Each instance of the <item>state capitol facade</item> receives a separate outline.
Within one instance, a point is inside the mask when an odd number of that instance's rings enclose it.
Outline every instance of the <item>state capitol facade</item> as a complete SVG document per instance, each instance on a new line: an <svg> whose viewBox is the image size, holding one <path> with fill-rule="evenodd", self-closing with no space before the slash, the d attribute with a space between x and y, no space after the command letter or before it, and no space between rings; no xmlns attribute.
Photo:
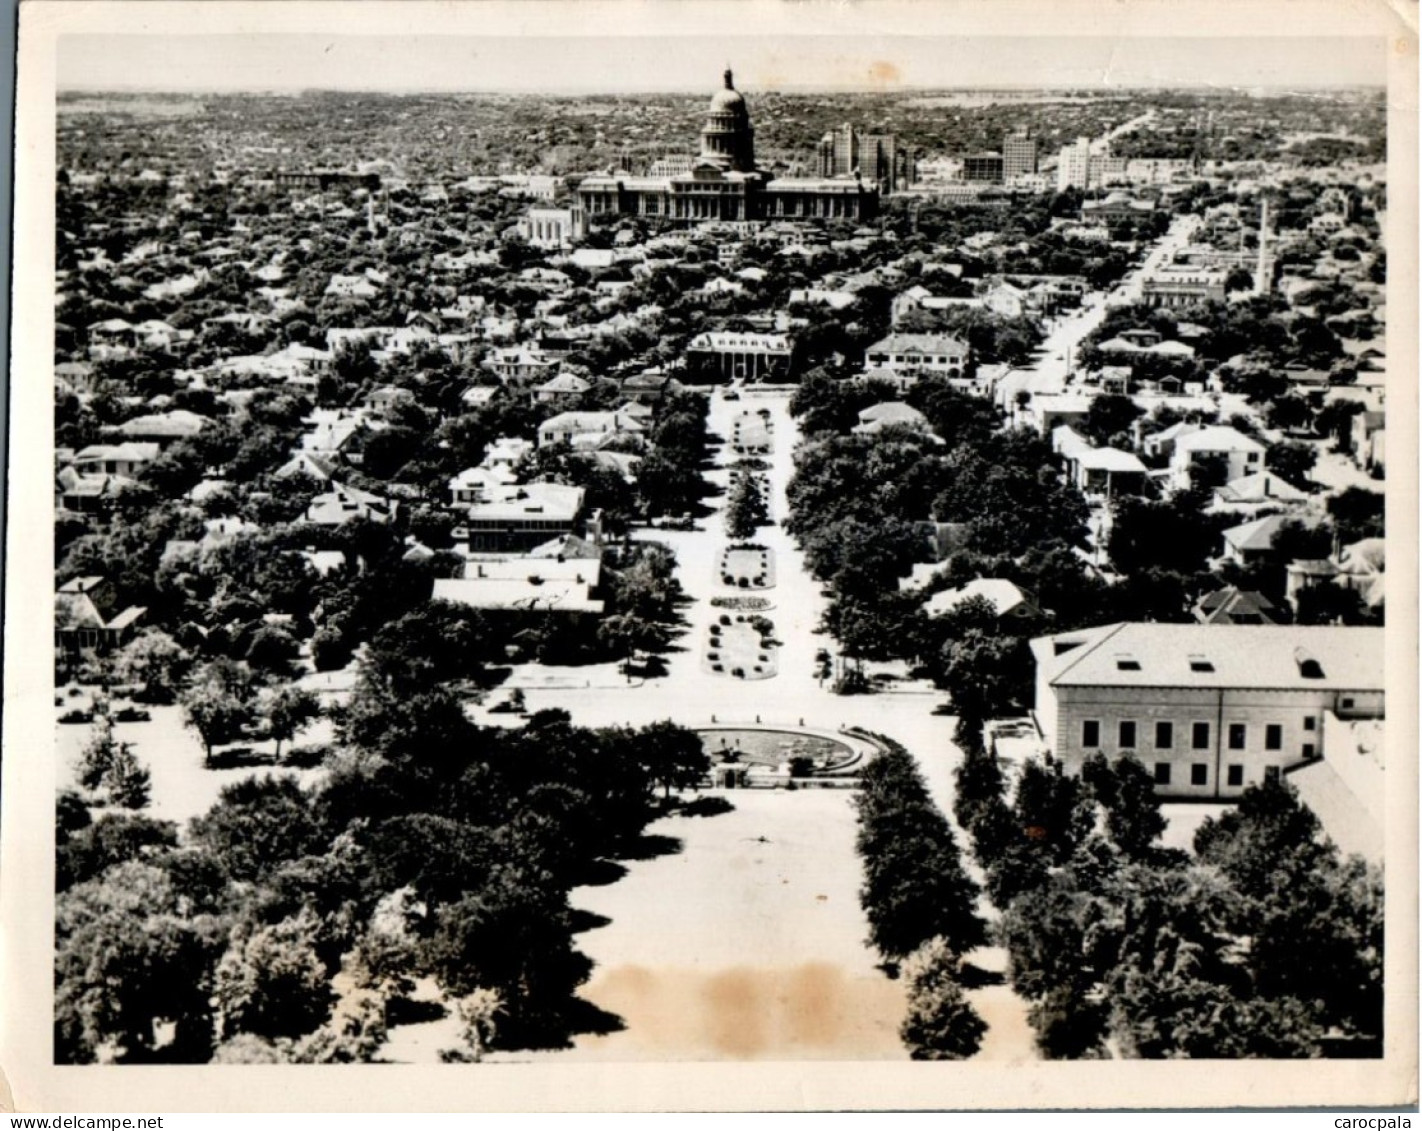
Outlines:
<svg viewBox="0 0 1422 1131"><path fill-rule="evenodd" d="M579 205L588 217L610 214L629 214L691 222L718 221L733 222L820 219L868 220L878 213L879 187L864 184L858 176L827 178L775 178L756 167L753 130L745 98L734 88L731 70L724 72L724 87L713 94L701 134L700 152L688 171L668 177L636 177L625 173L588 175L576 186Z"/></svg>

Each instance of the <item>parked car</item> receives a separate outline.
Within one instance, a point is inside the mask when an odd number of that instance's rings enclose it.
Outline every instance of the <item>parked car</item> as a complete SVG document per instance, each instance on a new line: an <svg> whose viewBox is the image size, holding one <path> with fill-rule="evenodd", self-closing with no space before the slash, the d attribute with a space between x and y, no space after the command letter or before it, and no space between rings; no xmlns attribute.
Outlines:
<svg viewBox="0 0 1422 1131"><path fill-rule="evenodd" d="M151 720L151 714L147 710L131 706L126 706L116 711L113 716L115 721L127 723L136 722L146 722Z"/></svg>
<svg viewBox="0 0 1422 1131"><path fill-rule="evenodd" d="M60 715L58 721L63 724L83 724L92 723L94 716L91 709L74 708Z"/></svg>

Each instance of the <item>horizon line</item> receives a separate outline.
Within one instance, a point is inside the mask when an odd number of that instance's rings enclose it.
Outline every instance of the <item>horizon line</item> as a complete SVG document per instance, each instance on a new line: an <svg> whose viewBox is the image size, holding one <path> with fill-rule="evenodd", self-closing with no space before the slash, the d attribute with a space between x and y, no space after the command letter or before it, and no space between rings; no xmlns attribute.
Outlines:
<svg viewBox="0 0 1422 1131"><path fill-rule="evenodd" d="M108 94L125 93L207 95L224 94L300 95L309 94L444 95L488 95L526 97L615 96L631 97L682 96L704 96L702 88L620 89L593 87L549 88L545 90L411 86L371 87L302 86L187 86L134 84L96 86L56 84L56 94ZM891 89L877 88L823 87L795 84L761 88L747 88L742 92L764 95L789 93L802 94L889 96L910 94L1023 92L1072 93L1106 96L1139 92L1182 92L1223 94L1254 91L1287 92L1356 90L1387 93L1387 82L1312 81L1271 84L1225 84L1202 82L1198 84L1126 85L1116 87L1016 84L978 84L959 86L898 86Z"/></svg>

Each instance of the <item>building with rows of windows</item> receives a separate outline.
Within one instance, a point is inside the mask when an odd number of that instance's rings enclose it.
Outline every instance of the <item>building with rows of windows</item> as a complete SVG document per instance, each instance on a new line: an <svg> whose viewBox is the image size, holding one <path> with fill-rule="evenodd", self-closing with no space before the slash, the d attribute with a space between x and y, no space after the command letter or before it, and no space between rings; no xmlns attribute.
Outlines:
<svg viewBox="0 0 1422 1131"><path fill-rule="evenodd" d="M624 172L588 175L579 180L576 191L579 204L588 217L610 214L630 214L695 223L711 221L737 222L820 219L868 220L878 213L879 187L857 174L816 178L775 178L757 167L754 150L754 134L745 98L734 89L731 70L724 72L724 87L711 97L698 156L685 171L669 176L635 177Z"/></svg>
<svg viewBox="0 0 1422 1131"><path fill-rule="evenodd" d="M1030 644L1036 661L1035 719L1049 754L1071 773L1098 752L1113 760L1131 754L1153 774L1159 795L1177 798L1234 798L1250 785L1329 756L1329 738L1359 719L1381 719L1384 714L1383 628L1331 626L1119 623L1037 638Z"/></svg>

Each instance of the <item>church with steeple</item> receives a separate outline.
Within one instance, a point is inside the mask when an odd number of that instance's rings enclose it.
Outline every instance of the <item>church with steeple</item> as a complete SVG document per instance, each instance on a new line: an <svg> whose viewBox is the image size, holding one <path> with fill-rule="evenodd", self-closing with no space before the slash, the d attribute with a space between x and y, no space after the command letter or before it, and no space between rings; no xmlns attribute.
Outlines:
<svg viewBox="0 0 1422 1131"><path fill-rule="evenodd" d="M611 214L663 217L687 223L836 219L863 221L876 215L880 196L877 186L863 183L858 176L810 179L775 178L757 167L749 108L743 95L735 89L730 68L724 72L723 86L712 95L701 132L699 154L686 171L669 177L637 177L623 172L585 176L575 189L581 210L589 217Z"/></svg>

